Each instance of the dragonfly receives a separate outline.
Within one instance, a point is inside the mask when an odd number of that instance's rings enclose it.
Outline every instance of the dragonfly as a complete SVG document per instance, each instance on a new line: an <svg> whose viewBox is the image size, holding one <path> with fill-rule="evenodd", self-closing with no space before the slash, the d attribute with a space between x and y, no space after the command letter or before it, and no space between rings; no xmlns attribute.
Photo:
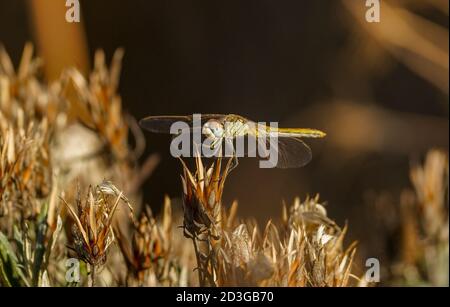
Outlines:
<svg viewBox="0 0 450 307"><path fill-rule="evenodd" d="M187 123L189 127L189 131L182 131L181 133L187 132L191 133L197 129L210 141L211 147L219 147L222 141L228 142L241 137L251 137L264 140L268 143L276 142L276 148L278 156L276 168L296 168L304 166L312 160L312 152L310 148L302 139L305 138L322 138L326 136L326 133L320 130L307 128L280 128L258 123L239 115L233 114L201 114L202 125L195 127L194 118L192 115L182 116L149 116L139 121L142 128L154 133L169 133L173 124L177 122L183 122ZM237 158L235 155L235 165L233 168L237 166Z"/></svg>

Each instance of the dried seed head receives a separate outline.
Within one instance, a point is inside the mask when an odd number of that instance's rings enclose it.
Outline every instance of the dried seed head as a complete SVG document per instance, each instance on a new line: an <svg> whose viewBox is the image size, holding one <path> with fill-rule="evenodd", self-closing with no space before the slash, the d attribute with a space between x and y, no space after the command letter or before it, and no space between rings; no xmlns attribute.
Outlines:
<svg viewBox="0 0 450 307"><path fill-rule="evenodd" d="M67 69L64 79L69 81L67 85L73 85L73 88L67 87L65 90L75 89L76 95L68 95L72 108L70 111L77 119L87 127L97 132L114 158L120 161L130 157L128 146L128 126L122 114L121 99L117 92L123 54L123 49L118 49L114 54L110 69L107 68L103 51L97 51L95 55L94 65L94 69L88 81L77 69Z"/></svg>
<svg viewBox="0 0 450 307"><path fill-rule="evenodd" d="M410 176L416 191L420 208L424 217L423 224L428 236L433 236L443 229L448 218L447 210L445 205L446 191L448 187L448 160L447 156L444 152L437 150L431 150L426 157L425 164L422 166L417 165L411 169Z"/></svg>
<svg viewBox="0 0 450 307"><path fill-rule="evenodd" d="M52 182L52 171L49 150L49 134L47 122L44 118L38 125L30 124L27 128L19 127L12 121L2 119L2 113L0 110L0 120L2 120L0 126L0 213L9 207L19 208L21 214L27 218L36 216L39 211L40 204L37 200L47 197L50 193Z"/></svg>
<svg viewBox="0 0 450 307"><path fill-rule="evenodd" d="M208 168L204 168L201 158L196 157L197 170L194 174L190 171L182 160L183 170L182 182L183 188L184 227L186 235L196 237L208 231L214 236L218 236L217 227L221 210L221 201L225 180L230 170L231 158L222 171L221 157L219 158Z"/></svg>
<svg viewBox="0 0 450 307"><path fill-rule="evenodd" d="M122 193L110 183L107 185L112 189L117 189L119 195L112 197L108 194L102 193L105 184L96 186L95 191L90 186L86 197L83 202L79 189L75 202L76 202L77 214L72 208L64 199L62 199L75 223L72 225L73 245L73 249L76 253L78 258L92 265L100 265L104 264L109 247L115 239L114 232L111 224L118 205L121 201L131 209L130 204L124 200L125 198Z"/></svg>

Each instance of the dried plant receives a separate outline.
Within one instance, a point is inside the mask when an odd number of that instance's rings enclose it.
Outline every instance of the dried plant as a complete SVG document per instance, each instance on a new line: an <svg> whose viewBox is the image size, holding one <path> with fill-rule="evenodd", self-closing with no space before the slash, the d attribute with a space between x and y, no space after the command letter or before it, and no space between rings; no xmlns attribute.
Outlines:
<svg viewBox="0 0 450 307"><path fill-rule="evenodd" d="M11 60L4 48L0 44L0 109L2 128L4 131L7 122L19 132L34 126L38 126L40 123L45 122L49 131L45 133L51 134L56 126L60 126L65 115L64 110L66 103L65 99L62 95L62 80L56 80L50 83L45 83L40 80L39 73L42 63L41 59L33 57L33 45L30 43L26 43L19 66L15 71Z"/></svg>
<svg viewBox="0 0 450 307"><path fill-rule="evenodd" d="M449 225L448 202L448 156L440 150L431 150L427 155L423 166L415 165L411 170L410 176L415 190L415 194L411 191L404 191L401 198L402 209L401 214L402 260L394 269L398 274L398 278L409 284L429 284L437 286L448 286L449 282L448 266L449 260Z"/></svg>
<svg viewBox="0 0 450 307"><path fill-rule="evenodd" d="M256 226L248 222L224 231L224 241L220 249L220 271L219 275L220 285L268 286L345 286L353 284L350 279L352 272L353 259L356 251L355 244L351 244L345 251L343 245L346 228L342 230L333 222L326 217L326 212L317 197L313 199L306 199L303 203L297 198L287 214L287 211L283 217L285 229L269 221L262 235Z"/></svg>
<svg viewBox="0 0 450 307"><path fill-rule="evenodd" d="M345 286L350 284L351 270L356 249L354 243L344 251L343 240L346 230L342 230L331 220L327 217L324 207L318 203L318 197L306 200L301 204L298 198L284 218L284 231L269 221L262 235L255 224L249 221L236 225L235 220L237 203L233 205L228 213L222 209L221 198L230 163L222 171L220 157L208 168L204 168L201 158L196 157L197 172L191 173L183 161L183 173L182 180L183 188L184 228L185 236L192 240L196 254L198 275L200 285L219 286L232 286L241 285L250 286Z"/></svg>
<svg viewBox="0 0 450 307"><path fill-rule="evenodd" d="M424 166L416 165L411 170L410 176L416 192L418 205L422 216L423 216L422 225L427 236L440 240L441 236L448 236L448 209L446 206L446 200L448 204L448 160L446 154L438 150L431 150L427 155ZM447 235L444 233L447 229Z"/></svg>
<svg viewBox="0 0 450 307"><path fill-rule="evenodd" d="M52 184L52 169L49 151L49 134L47 121L44 118L38 125L31 123L25 127L23 121L19 119L16 125L7 120L0 110L0 179L1 183L0 192L0 216L9 212L15 217L19 214L26 218L36 216L39 211L39 207L42 199L47 197L50 193Z"/></svg>
<svg viewBox="0 0 450 307"><path fill-rule="evenodd" d="M130 158L128 146L128 126L122 114L121 99L117 92L121 67L121 62L123 55L123 50L119 49L114 53L111 67L109 71L105 64L105 56L103 52L98 50L95 55L94 68L88 82L78 70L74 69L67 70L64 77L73 87L67 87L65 91L71 103L71 108L69 112L69 116L73 116L86 127L96 132L101 138L106 151L112 153L112 158L120 160ZM74 87L74 93L69 90Z"/></svg>
<svg viewBox="0 0 450 307"><path fill-rule="evenodd" d="M423 165L416 164L411 168L410 177L414 189L405 188L398 198L385 193L376 199L376 214L385 232L381 232L377 242L381 247L388 242L393 235L398 237L396 248L391 256L393 260L385 259L385 270L387 277L382 282L386 285L409 285L448 286L449 282L448 266L449 254L448 235L449 231L448 198L448 155L440 150L434 149L429 151Z"/></svg>
<svg viewBox="0 0 450 307"><path fill-rule="evenodd" d="M0 179L1 183L0 190L0 216L8 210L11 218L16 217L20 214L27 218L37 215L41 201L47 197L51 190L53 177L50 150L50 140L53 122L56 115L56 104L60 102L56 94L57 82L51 86L44 85L37 79L37 74L41 61L32 57L33 49L32 44L26 44L17 72L13 67L12 62L4 48L0 46Z"/></svg>
<svg viewBox="0 0 450 307"><path fill-rule="evenodd" d="M173 244L174 239L172 235L173 230L172 217L172 211L170 199L166 196L161 223L154 217L150 209L146 210L141 216L138 223L135 223L132 233L131 245L126 239L124 235L119 232L118 241L128 269L128 277L127 275L125 285L154 286L165 286L186 285L185 277L186 273L186 268L182 268L177 259L173 251Z"/></svg>
<svg viewBox="0 0 450 307"><path fill-rule="evenodd" d="M62 197L62 199L74 221L72 228L73 241L72 248L76 253L77 258L87 263L91 266L91 275L92 285L95 285L95 271L96 267L103 265L106 261L108 249L115 239L112 223L115 212L120 202L126 204L132 213L133 210L127 198L110 182L104 182L93 189L90 186L86 197L83 201L79 190L76 200L76 212Z"/></svg>
<svg viewBox="0 0 450 307"><path fill-rule="evenodd" d="M183 204L184 214L183 227L185 236L191 239L193 243L198 265L196 269L198 273L200 285L216 285L216 265L215 261L216 244L220 237L219 220L222 207L221 201L225 182L231 166L232 160L231 157L222 171L222 159L218 158L209 168L204 168L201 157L196 157L196 172L192 173L181 159L183 170L182 182L183 190Z"/></svg>

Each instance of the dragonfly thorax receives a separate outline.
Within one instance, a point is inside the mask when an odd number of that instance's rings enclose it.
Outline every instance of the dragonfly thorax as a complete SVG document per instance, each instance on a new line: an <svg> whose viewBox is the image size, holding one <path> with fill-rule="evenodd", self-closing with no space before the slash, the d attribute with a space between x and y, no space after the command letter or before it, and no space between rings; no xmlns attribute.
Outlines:
<svg viewBox="0 0 450 307"><path fill-rule="evenodd" d="M240 119L235 119L237 120L230 121L226 121L224 124L224 137L227 138L232 139L237 137L241 137L247 135L249 131L249 127L248 123Z"/></svg>
<svg viewBox="0 0 450 307"><path fill-rule="evenodd" d="M216 140L217 139L223 139L221 138L229 139L233 139L236 137L245 136L249 131L249 127L247 123L238 119L221 121L213 119L208 121L204 124L202 128L202 132L207 138Z"/></svg>

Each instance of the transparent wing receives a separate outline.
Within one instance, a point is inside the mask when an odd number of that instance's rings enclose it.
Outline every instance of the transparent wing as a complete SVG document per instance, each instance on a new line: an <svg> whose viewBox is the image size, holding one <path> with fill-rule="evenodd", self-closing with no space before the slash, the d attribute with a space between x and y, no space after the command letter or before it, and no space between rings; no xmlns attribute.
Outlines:
<svg viewBox="0 0 450 307"><path fill-rule="evenodd" d="M141 119L139 123L141 127L151 132L156 133L170 133L170 129L173 123L180 121L190 123L192 122L192 116L150 116L143 119Z"/></svg>
<svg viewBox="0 0 450 307"><path fill-rule="evenodd" d="M272 167L283 168L298 168L303 166L310 162L312 158L311 148L298 137L294 136L280 135L271 137L267 134L260 132L258 139L254 134L248 135L248 143L246 143L246 156L251 157L259 157L269 161ZM276 157L276 161L272 160Z"/></svg>
<svg viewBox="0 0 450 307"><path fill-rule="evenodd" d="M176 122L184 122L188 124L192 129L193 123L193 117L191 114L186 116L150 116L140 120L139 124L143 128L151 132L156 133L170 133L170 129L172 125ZM202 123L211 119L216 119L221 120L226 116L222 114L202 114L201 119Z"/></svg>
<svg viewBox="0 0 450 307"><path fill-rule="evenodd" d="M310 147L306 144L298 137L280 137L276 138L271 138L270 140L272 147L276 143L278 154L277 168L296 168L301 167L305 165L311 161L312 157L312 153Z"/></svg>

